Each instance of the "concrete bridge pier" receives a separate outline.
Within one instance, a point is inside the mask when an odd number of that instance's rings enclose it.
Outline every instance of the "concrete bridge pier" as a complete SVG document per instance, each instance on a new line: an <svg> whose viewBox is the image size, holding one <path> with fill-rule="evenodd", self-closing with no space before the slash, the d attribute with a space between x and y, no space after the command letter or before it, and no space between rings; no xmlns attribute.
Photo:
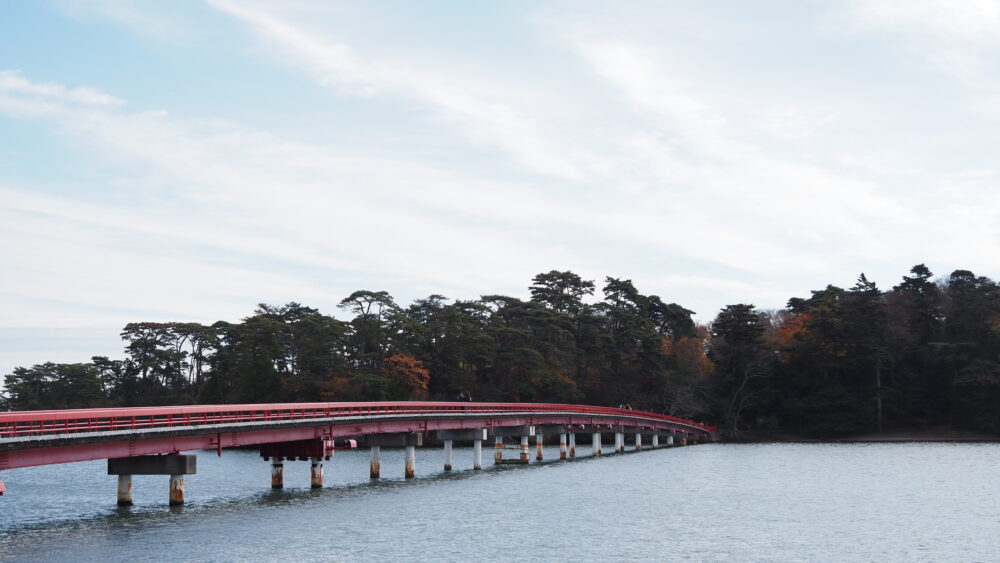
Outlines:
<svg viewBox="0 0 1000 563"><path fill-rule="evenodd" d="M652 443L652 448L654 449L659 448L659 433L655 431L652 435L651 439Z"/></svg>
<svg viewBox="0 0 1000 563"><path fill-rule="evenodd" d="M642 449L642 432L638 430L635 434L635 451L641 451Z"/></svg>
<svg viewBox="0 0 1000 563"><path fill-rule="evenodd" d="M544 457L543 453L544 439L544 435L559 435L560 455L560 459L566 459L566 434L568 429L566 425L543 425L534 427L534 431L536 439L536 461L543 461Z"/></svg>
<svg viewBox="0 0 1000 563"><path fill-rule="evenodd" d="M404 474L405 478L410 479L415 478L415 450L418 440L418 436L414 434L406 435L405 452L405 459Z"/></svg>
<svg viewBox="0 0 1000 563"><path fill-rule="evenodd" d="M570 432L568 437L569 441L569 449L568 454L569 458L576 458L576 436L575 432Z"/></svg>
<svg viewBox="0 0 1000 563"><path fill-rule="evenodd" d="M322 488L324 483L323 468L323 458L314 456L310 458L311 464L310 478L311 488Z"/></svg>
<svg viewBox="0 0 1000 563"><path fill-rule="evenodd" d="M453 453L453 440L447 438L444 442L444 471L452 471Z"/></svg>
<svg viewBox="0 0 1000 563"><path fill-rule="evenodd" d="M184 504L185 500L184 478L182 474L170 474L169 497L169 506L180 506Z"/></svg>
<svg viewBox="0 0 1000 563"><path fill-rule="evenodd" d="M602 437L600 431L596 431L592 433L592 456L596 457L602 455L601 447L601 443Z"/></svg>
<svg viewBox="0 0 1000 563"><path fill-rule="evenodd" d="M495 463L499 464L503 463L503 436L499 435L495 435Z"/></svg>
<svg viewBox="0 0 1000 563"><path fill-rule="evenodd" d="M133 505L132 480L132 475L127 475L123 474L118 476L117 497L117 502L118 506L129 506Z"/></svg>
<svg viewBox="0 0 1000 563"><path fill-rule="evenodd" d="M675 444L674 443L674 436L672 433L667 436L667 446L672 448Z"/></svg>
<svg viewBox="0 0 1000 563"><path fill-rule="evenodd" d="M132 487L132 475L170 475L169 500L170 505L177 506L184 504L184 474L196 474L196 455L186 455L170 454L168 455L151 455L108 459L108 474L118 476L118 505L123 506L128 506L133 504Z"/></svg>
<svg viewBox="0 0 1000 563"><path fill-rule="evenodd" d="M283 484L284 466L282 457L275 456L271 458L272 471L271 472L271 489L283 489Z"/></svg>
<svg viewBox="0 0 1000 563"><path fill-rule="evenodd" d="M379 478L381 469L380 458L380 447L403 447L405 451L404 458L404 476L412 479L415 475L415 447L422 444L422 434L416 433L393 433L391 434L379 434L366 436L364 440L366 445L370 448L370 478L375 479Z"/></svg>
<svg viewBox="0 0 1000 563"><path fill-rule="evenodd" d="M496 464L516 464L525 465L530 462L530 455L529 438L536 435L536 428L533 426L520 426L516 427L499 427L492 429L496 439ZM516 436L520 438L519 447L519 457L515 460L506 460L502 458L503 446L503 438L506 436Z"/></svg>
<svg viewBox="0 0 1000 563"><path fill-rule="evenodd" d="M453 464L453 447L454 441L472 441L474 453L473 468L476 470L482 470L482 441L487 438L487 429L474 429L440 430L435 433L436 438L443 441L445 458L444 471L451 471Z"/></svg>
<svg viewBox="0 0 1000 563"><path fill-rule="evenodd" d="M370 448L370 479L380 479L380 445L372 445Z"/></svg>
<svg viewBox="0 0 1000 563"><path fill-rule="evenodd" d="M405 448L405 456L404 477L408 479L415 478L415 446L406 445Z"/></svg>
<svg viewBox="0 0 1000 563"><path fill-rule="evenodd" d="M321 488L323 484L323 461L331 459L335 448L333 440L321 437L311 439L266 443L260 445L260 454L263 459L271 462L271 488L280 490L284 485L284 461L311 461L311 471L310 482L312 488ZM354 440L349 440L350 445L344 447L355 448Z"/></svg>
<svg viewBox="0 0 1000 563"><path fill-rule="evenodd" d="M615 440L614 447L616 453L624 453L625 449L624 438L624 433L620 431L616 431L614 435Z"/></svg>

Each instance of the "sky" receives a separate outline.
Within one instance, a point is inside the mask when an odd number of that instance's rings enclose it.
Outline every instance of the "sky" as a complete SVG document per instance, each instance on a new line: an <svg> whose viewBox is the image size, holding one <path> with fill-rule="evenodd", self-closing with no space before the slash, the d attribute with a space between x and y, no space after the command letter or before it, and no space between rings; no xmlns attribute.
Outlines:
<svg viewBox="0 0 1000 563"><path fill-rule="evenodd" d="M461 300L497 293L527 298L532 276L551 270L571 270L600 284L606 276L631 279L641 292L683 305L707 322L726 304L749 303L768 310L830 284L851 287L861 272L886 290L922 262L940 277L960 268L994 278L1000 275L1000 200L997 132L1000 127L1000 0L728 1L700 2L175 0L170 2L98 0L0 1L0 373L46 361L82 363L94 355L123 356L119 332L130 321L240 321L260 303L298 302L345 319L336 303L357 289L386 290L403 306L434 293Z"/></svg>

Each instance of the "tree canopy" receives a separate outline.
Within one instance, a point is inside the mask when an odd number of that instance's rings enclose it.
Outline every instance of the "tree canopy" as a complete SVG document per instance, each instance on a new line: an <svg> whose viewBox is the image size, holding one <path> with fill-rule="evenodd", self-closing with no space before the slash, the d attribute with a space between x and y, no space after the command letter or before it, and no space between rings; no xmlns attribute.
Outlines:
<svg viewBox="0 0 1000 563"><path fill-rule="evenodd" d="M135 322L122 329L123 357L116 359L98 356L85 363L21 366L6 375L0 409L34 409L198 403L385 400L472 398L479 401L576 402L650 410L715 423L732 437L779 432L825 438L895 428L941 426L1000 433L1000 289L993 280L962 269L936 281L927 266L919 263L893 288L883 292L862 273L848 290L832 285L789 300L786 309L765 312L748 303L725 306L707 325L695 324L693 311L640 291L630 279L606 277L597 300L595 283L569 271L553 270L533 277L528 300L499 294L463 302L435 294L401 307L387 291L358 290L336 305L352 317L347 322L295 302L279 306L262 304L238 323Z"/></svg>

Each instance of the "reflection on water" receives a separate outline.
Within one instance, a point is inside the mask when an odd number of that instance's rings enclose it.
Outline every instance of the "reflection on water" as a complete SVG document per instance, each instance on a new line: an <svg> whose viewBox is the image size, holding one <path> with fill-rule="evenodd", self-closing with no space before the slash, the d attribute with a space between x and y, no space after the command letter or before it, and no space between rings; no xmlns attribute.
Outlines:
<svg viewBox="0 0 1000 563"><path fill-rule="evenodd" d="M418 479L403 480L403 451L382 450L383 480L369 481L367 451L341 451L325 465L326 489L309 489L309 462L285 462L285 490L270 490L270 466L251 451L199 452L199 474L186 477L187 506L172 509L167 506L167 476L134 476L134 507L115 507L115 477L106 475L105 461L13 470L2 473L10 492L0 500L0 560L237 560L241 559L368 560L556 560L579 559L637 560L993 560L1000 523L1000 502L991 490L1000 476L1000 446L993 444L769 444L765 445L706 445L610 456L472 471L472 448L455 448L455 472L443 473L441 450L420 449L417 458ZM546 448L547 459L557 458L558 448Z"/></svg>

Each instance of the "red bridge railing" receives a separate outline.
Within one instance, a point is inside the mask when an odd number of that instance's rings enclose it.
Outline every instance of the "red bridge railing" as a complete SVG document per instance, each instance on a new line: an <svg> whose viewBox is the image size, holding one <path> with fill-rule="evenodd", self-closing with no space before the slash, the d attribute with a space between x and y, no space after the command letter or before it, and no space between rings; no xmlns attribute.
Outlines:
<svg viewBox="0 0 1000 563"><path fill-rule="evenodd" d="M0 412L0 439L50 436L75 433L157 429L175 427L260 422L302 421L359 416L476 414L535 413L561 413L581 415L628 416L675 423L714 433L716 428L688 420L650 412L596 406L534 403L400 402L357 402L353 403L303 403L175 406L29 411Z"/></svg>

